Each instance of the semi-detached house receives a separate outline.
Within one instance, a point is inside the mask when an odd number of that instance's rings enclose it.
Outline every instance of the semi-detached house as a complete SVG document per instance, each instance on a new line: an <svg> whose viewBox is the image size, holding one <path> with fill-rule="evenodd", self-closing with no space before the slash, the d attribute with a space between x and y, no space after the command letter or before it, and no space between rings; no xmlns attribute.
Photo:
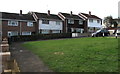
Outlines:
<svg viewBox="0 0 120 74"><path fill-rule="evenodd" d="M63 31L63 25L62 21L57 15L53 14L50 13L50 10L48 10L48 13L44 13L34 12L30 12L30 15L31 13L38 25L38 33L44 34L57 33L62 33Z"/></svg>
<svg viewBox="0 0 120 74"><path fill-rule="evenodd" d="M85 22L86 20L87 28L87 32L89 33L96 32L94 31L98 30L102 28L102 19L95 15L94 14L93 16L89 10L89 14L84 13L80 13L78 14L79 16L80 17L84 19Z"/></svg>
<svg viewBox="0 0 120 74"><path fill-rule="evenodd" d="M83 19L77 15L73 14L72 11L69 13L65 13L59 12L58 15L63 21L63 31L66 33L72 33L76 32L79 33L77 32L81 33L85 33L86 31L87 26Z"/></svg>
<svg viewBox="0 0 120 74"><path fill-rule="evenodd" d="M2 15L0 18L2 25L2 37L16 36L19 35L31 35L36 33L36 24L32 16L28 14L22 14L22 9L19 14L15 13L1 12L0 12Z"/></svg>

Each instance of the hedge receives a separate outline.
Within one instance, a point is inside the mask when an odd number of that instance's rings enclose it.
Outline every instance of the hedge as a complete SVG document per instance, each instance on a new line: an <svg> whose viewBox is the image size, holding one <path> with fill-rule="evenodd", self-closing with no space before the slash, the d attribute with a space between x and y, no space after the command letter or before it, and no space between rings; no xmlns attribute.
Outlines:
<svg viewBox="0 0 120 74"><path fill-rule="evenodd" d="M13 36L9 38L9 41L12 42L24 41L28 41L41 40L49 39L53 39L66 38L71 38L72 36L72 34L70 33L57 33L53 34L43 34L29 35L25 35Z"/></svg>

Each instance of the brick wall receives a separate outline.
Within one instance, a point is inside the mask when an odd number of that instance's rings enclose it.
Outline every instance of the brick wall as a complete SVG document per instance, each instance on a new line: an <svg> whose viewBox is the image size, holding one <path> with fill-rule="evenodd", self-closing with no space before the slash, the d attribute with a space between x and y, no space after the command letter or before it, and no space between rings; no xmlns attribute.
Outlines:
<svg viewBox="0 0 120 74"><path fill-rule="evenodd" d="M8 21L7 20L3 20L2 23L2 30L3 34L2 32L3 39L4 38L8 36L8 31L18 31L19 35L20 33L20 23L21 23L21 32L26 31L36 32L36 28L37 30L36 26L37 27L35 22L33 27L31 27L27 26L27 22L19 22L21 21L18 22L18 26L8 26Z"/></svg>

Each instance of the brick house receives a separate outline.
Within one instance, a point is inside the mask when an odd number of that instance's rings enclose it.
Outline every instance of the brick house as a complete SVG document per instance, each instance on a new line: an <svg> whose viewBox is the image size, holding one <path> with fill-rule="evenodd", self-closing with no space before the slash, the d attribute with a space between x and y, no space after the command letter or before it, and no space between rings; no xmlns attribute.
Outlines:
<svg viewBox="0 0 120 74"><path fill-rule="evenodd" d="M63 27L62 29L63 24L62 21L57 15L53 14L50 13L50 10L48 10L48 13L44 13L34 12L29 12L34 18L36 21L38 25L38 29L39 27L38 32L39 33L44 34L57 33L62 33L63 31Z"/></svg>
<svg viewBox="0 0 120 74"><path fill-rule="evenodd" d="M80 17L84 19L86 21L87 25L88 29L87 27L89 33L96 32L94 31L98 30L102 28L102 19L95 15L92 15L90 11L89 14L84 13L80 13L78 14L79 16Z"/></svg>
<svg viewBox="0 0 120 74"><path fill-rule="evenodd" d="M72 13L72 10L69 15L69 13L65 13L59 12L58 15L63 21L64 26L63 27L64 34L65 33L77 32L82 33L87 31L86 28L87 27L83 19L79 17L79 16Z"/></svg>
<svg viewBox="0 0 120 74"><path fill-rule="evenodd" d="M20 35L31 35L36 33L35 29L37 29L35 24L36 24L32 16L28 14L22 14L22 10L20 10L20 14L15 13L1 12L0 12L2 15L1 19L0 19L2 22L1 21L2 25L2 37L6 37Z"/></svg>

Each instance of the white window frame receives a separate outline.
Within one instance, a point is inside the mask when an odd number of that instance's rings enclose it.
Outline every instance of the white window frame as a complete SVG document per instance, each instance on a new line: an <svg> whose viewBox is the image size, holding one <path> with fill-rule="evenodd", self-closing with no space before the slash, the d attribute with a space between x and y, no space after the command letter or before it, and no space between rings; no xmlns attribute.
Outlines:
<svg viewBox="0 0 120 74"><path fill-rule="evenodd" d="M18 36L18 31L8 31L8 37L13 36ZM10 35L9 36L9 34L10 34Z"/></svg>
<svg viewBox="0 0 120 74"><path fill-rule="evenodd" d="M52 30L52 33L60 33L60 30Z"/></svg>
<svg viewBox="0 0 120 74"><path fill-rule="evenodd" d="M42 29L41 32L43 34L49 34L50 32L50 30Z"/></svg>
<svg viewBox="0 0 120 74"><path fill-rule="evenodd" d="M23 33L22 31L22 35L32 35L32 32L28 31L24 31Z"/></svg>
<svg viewBox="0 0 120 74"><path fill-rule="evenodd" d="M29 22L31 21L27 22L27 26L32 27L33 27L33 22Z"/></svg>
<svg viewBox="0 0 120 74"><path fill-rule="evenodd" d="M89 22L93 23L93 19L89 19Z"/></svg>
<svg viewBox="0 0 120 74"><path fill-rule="evenodd" d="M79 23L80 25L84 23L83 22L82 20L79 20Z"/></svg>
<svg viewBox="0 0 120 74"><path fill-rule="evenodd" d="M42 19L42 24L49 24L49 20Z"/></svg>
<svg viewBox="0 0 120 74"><path fill-rule="evenodd" d="M68 19L68 24L74 24L74 20L70 19Z"/></svg>
<svg viewBox="0 0 120 74"><path fill-rule="evenodd" d="M56 21L56 25L60 25L62 23L60 21Z"/></svg>
<svg viewBox="0 0 120 74"><path fill-rule="evenodd" d="M100 20L97 20L97 23L100 23Z"/></svg>
<svg viewBox="0 0 120 74"><path fill-rule="evenodd" d="M8 23L9 26L18 26L18 21L13 20L9 20ZM13 23L14 23L14 24L13 25Z"/></svg>

